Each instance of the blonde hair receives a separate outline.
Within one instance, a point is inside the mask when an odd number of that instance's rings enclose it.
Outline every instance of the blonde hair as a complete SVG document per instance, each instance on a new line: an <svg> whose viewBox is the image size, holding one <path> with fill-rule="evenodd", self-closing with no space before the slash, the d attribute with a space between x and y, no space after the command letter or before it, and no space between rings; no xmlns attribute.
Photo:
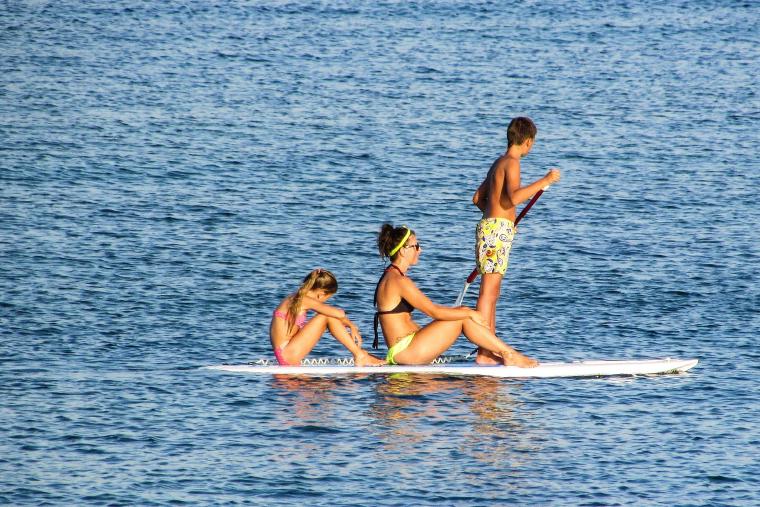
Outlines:
<svg viewBox="0 0 760 507"><path fill-rule="evenodd" d="M313 270L304 278L302 283L298 289L292 297L288 306L288 317L289 329L293 326L297 317L301 312L304 296L311 290L322 290L331 295L336 293L338 289L338 283L336 278L330 271L320 268Z"/></svg>

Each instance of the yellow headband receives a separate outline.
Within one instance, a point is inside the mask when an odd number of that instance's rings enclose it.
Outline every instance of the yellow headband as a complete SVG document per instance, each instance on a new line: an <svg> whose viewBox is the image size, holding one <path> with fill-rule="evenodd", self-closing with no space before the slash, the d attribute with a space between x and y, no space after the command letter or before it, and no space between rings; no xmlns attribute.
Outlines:
<svg viewBox="0 0 760 507"><path fill-rule="evenodd" d="M397 253L402 247L406 241L407 241L411 234L411 230L405 226L404 227L406 228L406 232L404 236L397 246L388 254L388 257L391 257Z"/></svg>

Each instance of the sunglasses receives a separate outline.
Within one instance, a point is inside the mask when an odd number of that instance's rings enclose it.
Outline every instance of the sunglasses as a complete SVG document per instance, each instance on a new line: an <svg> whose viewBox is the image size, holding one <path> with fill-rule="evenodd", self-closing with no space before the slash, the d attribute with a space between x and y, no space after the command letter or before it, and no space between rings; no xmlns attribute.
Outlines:
<svg viewBox="0 0 760 507"><path fill-rule="evenodd" d="M418 242L417 244L411 245L407 245L403 248L415 248L416 251L419 251L421 247L421 246Z"/></svg>

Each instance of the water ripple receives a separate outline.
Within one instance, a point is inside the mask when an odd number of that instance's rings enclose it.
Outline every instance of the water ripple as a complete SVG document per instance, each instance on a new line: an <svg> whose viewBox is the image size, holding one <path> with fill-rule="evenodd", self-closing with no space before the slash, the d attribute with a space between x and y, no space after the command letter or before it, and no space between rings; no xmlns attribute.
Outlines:
<svg viewBox="0 0 760 507"><path fill-rule="evenodd" d="M292 504L327 505L662 504L753 505L760 494L756 477L758 352L757 208L752 194L757 185L757 5L747 2L529 4L518 8L503 2L220 2L89 2L7 1L0 22L0 337L0 503L42 505ZM342 287L335 299L368 334L372 319L372 288L383 266L373 244L382 221L412 225L426 249L411 275L436 303L453 302L472 263L472 229L479 216L468 201L492 159L503 150L505 123L518 113L532 116L540 128L535 150L523 162L523 179L532 181L553 165L563 168L563 181L548 191L521 226L504 286L497 326L507 341L543 360L683 356L702 359L693 373L675 377L521 382L407 375L342 379L252 378L198 370L203 365L272 356L266 332L272 308L315 265L334 270ZM346 355L338 343L326 337L313 355ZM470 352L462 339L451 353ZM474 306L477 286L464 302Z"/></svg>

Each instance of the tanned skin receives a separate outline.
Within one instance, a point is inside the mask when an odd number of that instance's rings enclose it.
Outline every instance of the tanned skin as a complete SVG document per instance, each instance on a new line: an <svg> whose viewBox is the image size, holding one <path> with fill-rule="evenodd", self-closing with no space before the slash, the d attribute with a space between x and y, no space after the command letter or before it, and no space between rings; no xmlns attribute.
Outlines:
<svg viewBox="0 0 760 507"><path fill-rule="evenodd" d="M534 138L528 138L521 144L512 144L505 153L493 162L484 180L475 192L471 202L483 212L483 218L505 218L514 222L516 218L516 206L528 200L540 190L560 180L560 170L555 168L550 169L545 176L525 186L521 186L520 163L521 158L530 152L534 143ZM495 333L496 313L496 304L499 297L503 275L496 273L487 273L482 275L479 297L476 308L489 324L491 331ZM499 358L479 347L476 361L481 364L497 363Z"/></svg>

